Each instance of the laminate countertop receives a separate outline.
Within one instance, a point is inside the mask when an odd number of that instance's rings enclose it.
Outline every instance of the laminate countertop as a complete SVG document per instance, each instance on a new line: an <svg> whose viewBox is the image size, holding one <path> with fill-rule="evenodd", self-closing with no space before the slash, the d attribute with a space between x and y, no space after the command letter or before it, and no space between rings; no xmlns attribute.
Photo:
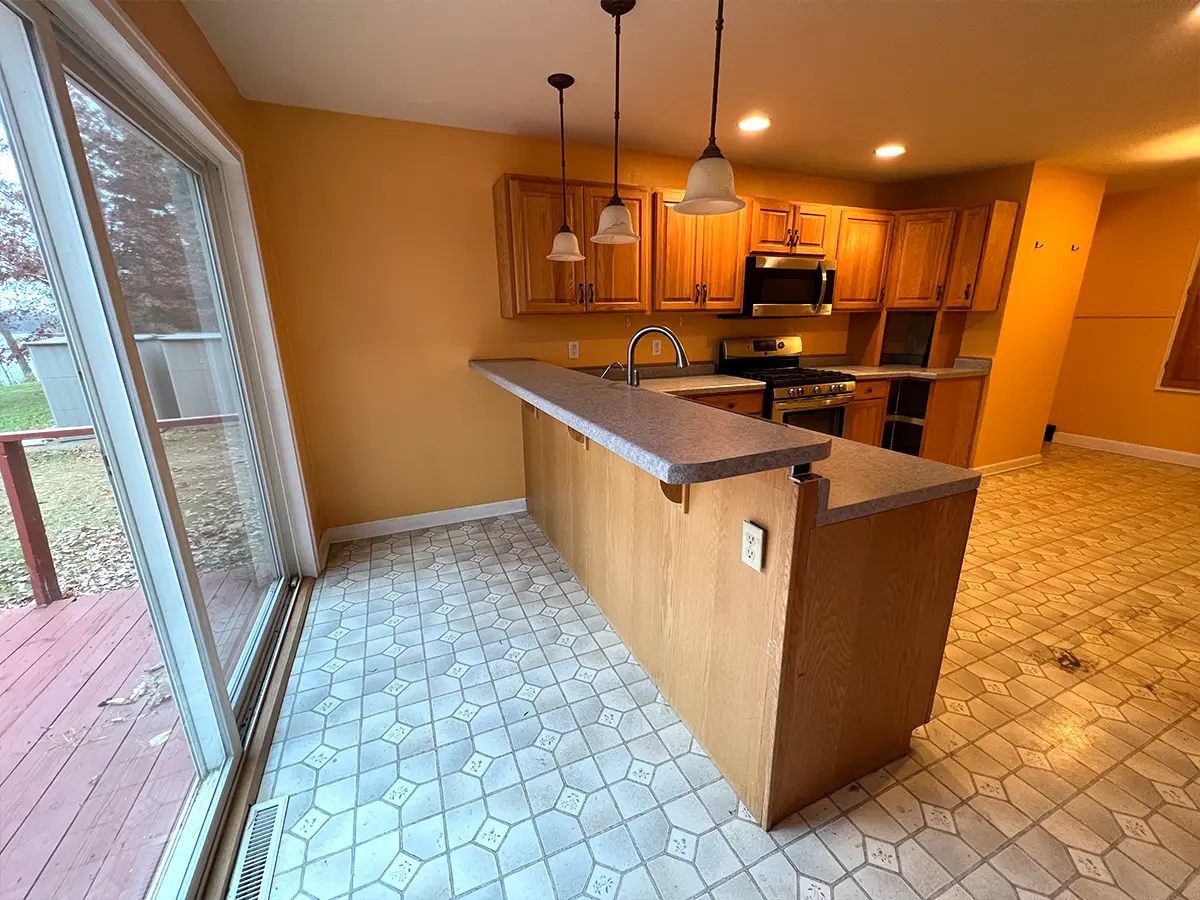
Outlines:
<svg viewBox="0 0 1200 900"><path fill-rule="evenodd" d="M638 388L531 359L471 360L470 367L491 381L663 481L672 484L698 483L811 463L812 474L822 480L816 524L830 524L976 489L981 477L973 471L706 406L656 390Z"/></svg>
<svg viewBox="0 0 1200 900"><path fill-rule="evenodd" d="M984 377L989 374L990 367L973 367L961 366L937 368L925 368L917 366L895 365L867 366L837 365L835 370L855 376L859 380L904 378L922 380L937 380Z"/></svg>
<svg viewBox="0 0 1200 900"><path fill-rule="evenodd" d="M831 437L755 418L734 414L655 391L636 388L531 359L471 360L470 367L505 389L668 484L698 483L811 463L830 455Z"/></svg>
<svg viewBox="0 0 1200 900"><path fill-rule="evenodd" d="M817 525L831 524L977 489L982 477L975 471L840 438L831 438L831 452L828 457L812 464L811 471L822 479L816 521Z"/></svg>

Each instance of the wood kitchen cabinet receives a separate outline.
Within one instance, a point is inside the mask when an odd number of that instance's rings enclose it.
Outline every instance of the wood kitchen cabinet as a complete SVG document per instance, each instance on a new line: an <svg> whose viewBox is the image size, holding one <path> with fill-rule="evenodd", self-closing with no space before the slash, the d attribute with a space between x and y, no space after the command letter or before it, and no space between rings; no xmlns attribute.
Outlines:
<svg viewBox="0 0 1200 900"><path fill-rule="evenodd" d="M764 398L763 391L750 391L719 393L684 397L701 404L752 416L762 416L764 409Z"/></svg>
<svg viewBox="0 0 1200 900"><path fill-rule="evenodd" d="M875 399L856 399L848 408L844 438L875 446L881 446L887 409L886 381L883 395Z"/></svg>
<svg viewBox="0 0 1200 900"><path fill-rule="evenodd" d="M981 377L935 380L930 387L920 445L920 457L964 467L969 465L984 382Z"/></svg>
<svg viewBox="0 0 1200 900"><path fill-rule="evenodd" d="M841 211L837 243L837 270L834 289L833 309L846 311L879 309L883 305L886 273L895 217L892 212L844 207Z"/></svg>
<svg viewBox="0 0 1200 900"><path fill-rule="evenodd" d="M611 194L611 186L582 182L567 182L567 221L576 235L585 260L578 262L557 262L545 258L562 223L562 192L559 180L504 175L493 188L502 316L576 314L591 312L649 312L652 284L651 193L643 188L621 186L620 193L633 218L634 227L643 239L634 245L599 245L587 240Z"/></svg>
<svg viewBox="0 0 1200 900"><path fill-rule="evenodd" d="M937 309L942 303L957 211L953 209L939 209L898 213L890 257L886 287L886 306L891 309Z"/></svg>
<svg viewBox="0 0 1200 900"><path fill-rule="evenodd" d="M741 309L747 217L745 210L721 216L685 216L674 212L674 205L684 197L681 191L657 192L654 196L655 276L652 308L663 311L736 311Z"/></svg>
<svg viewBox="0 0 1200 900"><path fill-rule="evenodd" d="M1005 270L1016 222L1019 203L999 200L991 204L964 209L960 216L947 278L944 309L990 311L998 308Z"/></svg>
<svg viewBox="0 0 1200 900"><path fill-rule="evenodd" d="M836 220L832 206L754 198L750 202L750 229L749 250L753 252L822 255L830 255L835 245Z"/></svg>

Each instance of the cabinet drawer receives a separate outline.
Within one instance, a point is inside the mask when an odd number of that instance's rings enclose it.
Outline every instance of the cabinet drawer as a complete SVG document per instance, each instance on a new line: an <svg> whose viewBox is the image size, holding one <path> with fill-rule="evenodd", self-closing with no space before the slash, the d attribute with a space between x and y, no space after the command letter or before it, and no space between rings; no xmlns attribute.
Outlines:
<svg viewBox="0 0 1200 900"><path fill-rule="evenodd" d="M686 398L705 405L749 415L761 416L763 411L763 395L761 391L714 394Z"/></svg>
<svg viewBox="0 0 1200 900"><path fill-rule="evenodd" d="M878 379L866 381L857 381L855 388L855 401L867 399L882 398L887 398L890 384L890 380L886 379Z"/></svg>

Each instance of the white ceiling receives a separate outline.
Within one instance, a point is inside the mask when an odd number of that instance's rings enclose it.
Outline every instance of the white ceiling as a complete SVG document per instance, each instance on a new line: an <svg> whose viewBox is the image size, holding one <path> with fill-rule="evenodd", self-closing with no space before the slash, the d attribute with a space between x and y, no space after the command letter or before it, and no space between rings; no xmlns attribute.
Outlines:
<svg viewBox="0 0 1200 900"><path fill-rule="evenodd" d="M729 0L726 6L718 143L736 163L878 180L1044 159L1107 172L1125 172L1200 159L1200 18L1193 0ZM551 72L569 71L578 81L567 93L568 139L596 144L612 140L613 23L595 0L186 0L187 6L245 96L255 100L485 130L556 137L557 97L544 80ZM697 156L707 136L715 0L644 0L623 20L622 145L683 156ZM774 126L754 136L738 132L735 121L751 111L771 116ZM886 162L875 160L873 148L889 140L908 144L908 155Z"/></svg>

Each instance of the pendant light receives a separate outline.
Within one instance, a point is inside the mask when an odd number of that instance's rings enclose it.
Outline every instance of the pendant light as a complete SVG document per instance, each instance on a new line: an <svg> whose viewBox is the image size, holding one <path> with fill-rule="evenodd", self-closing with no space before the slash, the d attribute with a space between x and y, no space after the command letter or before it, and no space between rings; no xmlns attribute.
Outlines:
<svg viewBox="0 0 1200 900"><path fill-rule="evenodd" d="M614 17L616 48L614 123L614 168L612 196L600 215L596 234L591 237L592 242L604 244L625 244L637 242L639 238L633 227L632 217L619 196L617 187L618 177L620 72L620 51L621 17L634 8L636 0L601 0L601 9Z"/></svg>
<svg viewBox="0 0 1200 900"><path fill-rule="evenodd" d="M558 91L560 111L561 188L562 192L562 224L553 241L552 249L546 258L553 261L576 262L584 260L584 256L580 251L577 239L567 222L567 199L565 181L566 168L565 149L564 91L575 83L573 76L565 73L556 73L548 77L547 82Z"/></svg>
<svg viewBox="0 0 1200 900"><path fill-rule="evenodd" d="M687 215L718 215L740 211L747 204L736 195L732 167L719 150L715 139L723 18L723 0L719 0L716 23L716 38L709 143L689 172L684 199L674 206L674 212Z"/></svg>

